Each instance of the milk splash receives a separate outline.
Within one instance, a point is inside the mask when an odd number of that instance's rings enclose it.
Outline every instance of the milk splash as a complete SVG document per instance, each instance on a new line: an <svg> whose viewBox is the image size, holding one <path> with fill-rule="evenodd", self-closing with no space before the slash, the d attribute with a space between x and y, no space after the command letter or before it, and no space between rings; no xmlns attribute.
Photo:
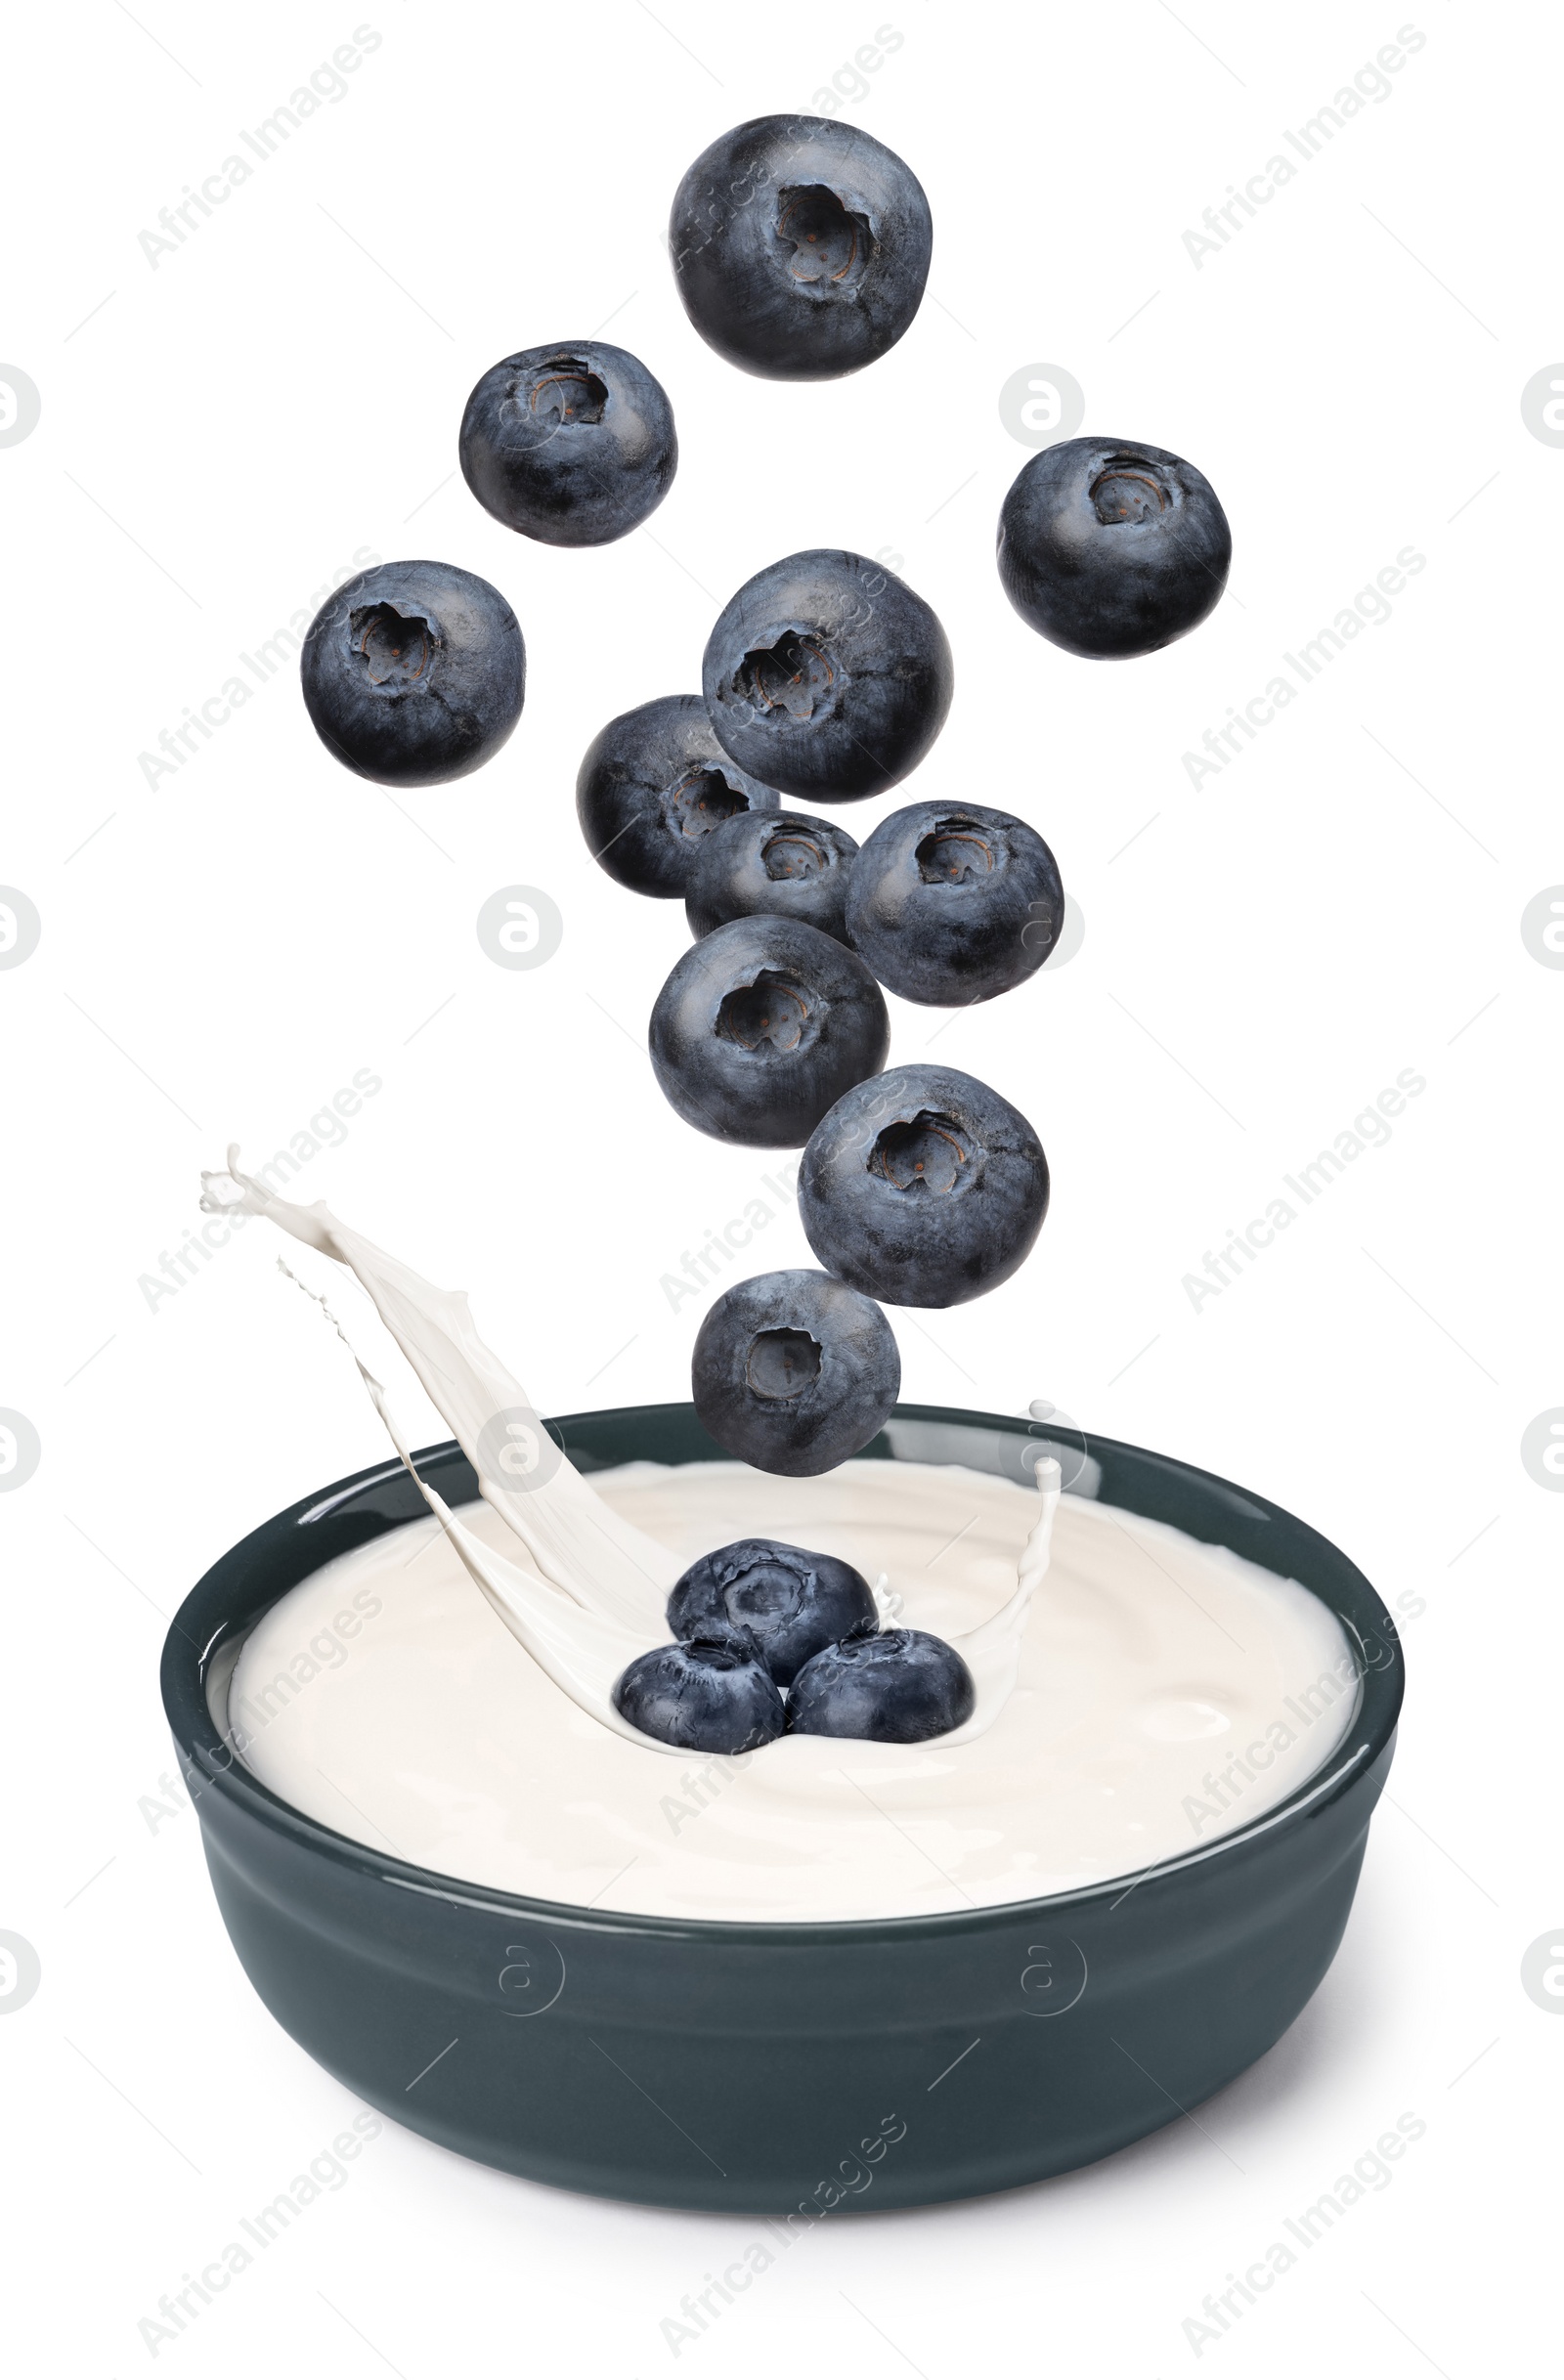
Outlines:
<svg viewBox="0 0 1564 2380"><path fill-rule="evenodd" d="M325 1299L310 1291L347 1347L397 1452L472 1579L525 1650L575 1704L605 1727L644 1749L688 1760L688 1749L665 1745L630 1725L613 1706L612 1687L631 1660L669 1641L665 1602L682 1568L671 1552L611 1511L547 1434L525 1391L476 1333L465 1292L441 1290L337 1220L323 1201L301 1206L282 1198L239 1170L235 1144L224 1171L202 1173L202 1211L261 1217L354 1274L475 1470L481 1493L536 1565L537 1577L482 1543L418 1473L384 1388L359 1356ZM1050 1538L1062 1484L1060 1465L1050 1456L1035 1465L1041 1511L1021 1554L1016 1591L993 1618L953 1643L973 1673L975 1711L962 1726L936 1740L945 1748L986 1733L1015 1687L1027 1610L1048 1567ZM882 1575L875 1591L883 1624L890 1624L900 1607Z"/></svg>

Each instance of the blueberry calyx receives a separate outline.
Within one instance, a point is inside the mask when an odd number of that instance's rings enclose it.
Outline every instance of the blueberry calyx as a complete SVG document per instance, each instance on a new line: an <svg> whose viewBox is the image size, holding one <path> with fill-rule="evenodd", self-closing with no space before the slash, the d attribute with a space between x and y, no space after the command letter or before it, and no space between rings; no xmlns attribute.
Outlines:
<svg viewBox="0 0 1564 2380"><path fill-rule="evenodd" d="M889 1126L875 1138L868 1166L895 1189L908 1193L921 1190L932 1195L944 1195L965 1189L975 1178L968 1147L962 1144L970 1138L955 1118L924 1109L908 1121Z"/></svg>
<svg viewBox="0 0 1564 2380"><path fill-rule="evenodd" d="M746 1363L748 1386L759 1396L781 1401L801 1396L819 1376L822 1363L822 1346L807 1330L779 1327L758 1332L750 1342Z"/></svg>
<svg viewBox="0 0 1564 2380"><path fill-rule="evenodd" d="M349 616L350 638L364 665L364 672L371 686L395 688L416 682L429 669L433 651L441 642L438 626L412 610L404 611L388 600L353 610Z"/></svg>

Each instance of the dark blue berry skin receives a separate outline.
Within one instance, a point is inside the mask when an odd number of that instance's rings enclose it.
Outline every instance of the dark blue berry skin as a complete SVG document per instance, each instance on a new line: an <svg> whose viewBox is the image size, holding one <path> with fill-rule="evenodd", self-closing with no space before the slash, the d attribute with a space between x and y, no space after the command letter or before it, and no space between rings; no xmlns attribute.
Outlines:
<svg viewBox="0 0 1564 2380"><path fill-rule="evenodd" d="M733 817L699 843L689 869L685 896L686 918L697 939L737 918L758 914L783 915L810 925L850 948L846 912L851 871L859 845L836 824L793 812L750 813Z"/></svg>
<svg viewBox="0 0 1564 2380"><path fill-rule="evenodd" d="M812 927L782 918L760 916L732 921L696 943L675 965L655 1003L648 1031L652 1065L666 1097L687 1123L721 1141L762 1147L801 1147L844 1091L883 1068L889 1048L889 1018L880 989L859 958Z"/></svg>
<svg viewBox="0 0 1564 2380"><path fill-rule="evenodd" d="M302 694L313 725L333 756L357 774L379 784L417 787L457 779L483 765L508 740L523 708L526 653L516 617L503 596L485 580L446 563L415 560L379 564L343 584L321 608L307 633L301 658Z"/></svg>
<svg viewBox="0 0 1564 2380"><path fill-rule="evenodd" d="M1003 501L998 534L998 569L1010 601L1033 629L1074 655L1090 658L1126 658L1158 650L1198 626L1216 606L1226 585L1233 551L1230 526L1211 486L1197 468L1159 447L1107 438L1081 438L1046 448L1025 464Z"/></svg>
<svg viewBox="0 0 1564 2380"><path fill-rule="evenodd" d="M811 549L786 557L757 574L728 601L712 631L703 660L703 694L718 739L741 766L799 801L847 801L888 792L922 760L942 727L954 689L953 661L945 634L931 606L881 565L842 549Z"/></svg>
<svg viewBox="0 0 1564 2380"><path fill-rule="evenodd" d="M703 1425L727 1452L764 1472L793 1477L815 1477L860 1451L875 1437L894 1406L900 1384L899 1353L890 1323L876 1303L823 1273L791 1269L734 1283L711 1308L696 1338L692 1361L692 1399Z"/></svg>
<svg viewBox="0 0 1564 2380"><path fill-rule="evenodd" d="M493 367L478 382L467 401L458 438L459 464L472 494L500 524L540 541L562 546L597 545L617 540L643 522L665 498L676 470L677 449L672 407L662 386L635 357L612 345L587 339L520 351Z"/></svg>
<svg viewBox="0 0 1564 2380"><path fill-rule="evenodd" d="M854 1628L876 1625L874 1596L861 1575L847 1563L769 1539L740 1540L703 1556L687 1570L672 1591L668 1607L668 1623L684 1641L717 1626L749 1630L776 1686L786 1689L805 1661Z"/></svg>
<svg viewBox="0 0 1564 2380"><path fill-rule="evenodd" d="M686 172L674 196L670 225L670 251L680 298L695 329L725 360L758 376L794 380L829 379L859 369L888 351L909 327L923 295L932 249L932 218L923 189L900 157L855 126L815 116L771 116L741 123L713 144Z"/></svg>
<svg viewBox="0 0 1564 2380"><path fill-rule="evenodd" d="M815 1655L795 1676L787 1707L788 1732L891 1743L918 1743L948 1733L971 1717L976 1700L974 1681L964 1660L949 1643L925 1631L897 1628L849 1636Z"/></svg>
<svg viewBox="0 0 1564 2380"><path fill-rule="evenodd" d="M743 772L718 744L700 696L679 695L656 699L611 720L587 748L577 778L577 813L589 850L609 875L628 888L657 898L682 898L704 842L728 820L754 813L772 816L780 809L778 793Z"/></svg>
<svg viewBox="0 0 1564 2380"><path fill-rule="evenodd" d="M992 998L1021 982L1043 964L1058 939L1064 914L1064 890L1050 848L1029 825L1007 813L974 804L930 801L897 810L873 831L852 869L847 912L848 937L885 987L919 1004L955 1007Z"/></svg>
<svg viewBox="0 0 1564 2380"><path fill-rule="evenodd" d="M712 1636L659 1648L631 1661L613 1688L613 1705L632 1726L666 1744L707 1753L738 1754L765 1745L785 1732L783 1697L761 1660L755 1639L727 1625Z"/></svg>
<svg viewBox="0 0 1564 2380"><path fill-rule="evenodd" d="M805 1148L799 1180L800 1215L812 1250L828 1271L870 1297L909 1307L949 1307L983 1294L1014 1275L1030 1250L1044 1222L1049 1196L1048 1163L1032 1127L1013 1105L978 1080L951 1068L917 1063L890 1070L845 1094L817 1128Z"/></svg>

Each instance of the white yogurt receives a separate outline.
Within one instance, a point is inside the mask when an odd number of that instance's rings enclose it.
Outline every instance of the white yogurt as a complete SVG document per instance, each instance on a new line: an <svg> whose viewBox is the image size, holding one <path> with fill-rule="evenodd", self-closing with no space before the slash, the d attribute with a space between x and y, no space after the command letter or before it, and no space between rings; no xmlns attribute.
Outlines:
<svg viewBox="0 0 1564 2380"><path fill-rule="evenodd" d="M1307 1589L1169 1528L1066 1494L1057 1508L1050 1567L1025 1617L1015 1686L980 1736L906 1747L792 1736L739 1758L669 1758L607 1729L528 1652L437 1518L413 1523L327 1566L282 1597L242 1645L229 1687L228 1714L243 1760L280 1796L345 1836L457 1879L557 1901L678 1919L862 1920L997 1904L1122 1877L1210 1843L1275 1806L1319 1768L1341 1741L1356 1706L1356 1664L1336 1618ZM741 1536L767 1535L887 1574L907 1624L963 1637L1011 1602L1040 1499L1022 1487L956 1466L856 1461L815 1481L770 1478L739 1464L630 1465L589 1482L615 1517L673 1555L675 1567ZM516 1559L515 1536L496 1510L462 1507L463 1533Z"/></svg>

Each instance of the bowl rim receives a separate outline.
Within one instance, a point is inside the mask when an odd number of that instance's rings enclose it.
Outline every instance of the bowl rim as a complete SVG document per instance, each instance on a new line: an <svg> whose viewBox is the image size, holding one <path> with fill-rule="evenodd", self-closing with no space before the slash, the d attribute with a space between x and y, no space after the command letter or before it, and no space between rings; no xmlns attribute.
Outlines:
<svg viewBox="0 0 1564 2380"><path fill-rule="evenodd" d="M357 1873L361 1880L500 1917L619 1938L774 1948L789 1945L906 1942L1061 1917L1226 1860L1236 1865L1268 1838L1295 1833L1320 1806L1341 1798L1379 1765L1395 1738L1405 1689L1404 1659L1395 1621L1367 1578L1331 1540L1269 1498L1181 1459L1081 1429L1059 1414L1057 1435L1079 1438L1086 1450L1126 1456L1174 1472L1313 1540L1351 1579L1370 1609L1386 1660L1369 1662L1358 1622L1319 1587L1298 1579L1336 1616L1358 1659L1357 1701L1336 1748L1283 1800L1222 1837L1134 1872L1058 1892L941 1911L858 1919L711 1919L621 1912L518 1893L445 1874L364 1844L298 1810L262 1782L218 1736L207 1701L207 1673L217 1652L233 1638L229 1622L193 1634L186 1616L217 1586L242 1578L282 1532L334 1511L380 1485L408 1477L400 1457L391 1456L317 1491L259 1524L212 1563L175 1612L164 1642L160 1671L161 1697L178 1754L199 1815L201 1797L214 1792L297 1849ZM964 1426L1038 1442L1039 1425L1018 1417L963 1408L898 1403L889 1419ZM695 1414L689 1403L663 1402L545 1417L542 1426L561 1436L582 1425ZM420 1475L467 1461L456 1440L413 1450ZM879 1439L859 1458L922 1460L876 1450ZM685 1460L732 1459L717 1449Z"/></svg>

